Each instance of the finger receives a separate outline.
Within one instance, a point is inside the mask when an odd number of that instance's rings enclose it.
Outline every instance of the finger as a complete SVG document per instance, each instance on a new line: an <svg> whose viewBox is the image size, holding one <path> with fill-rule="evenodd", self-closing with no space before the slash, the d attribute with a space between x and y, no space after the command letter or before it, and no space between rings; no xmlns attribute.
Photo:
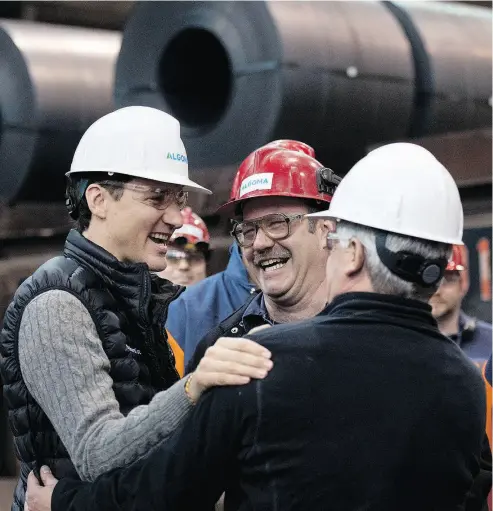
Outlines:
<svg viewBox="0 0 493 511"><path fill-rule="evenodd" d="M232 350L219 346L215 346L207 350L205 355L198 366L208 370L213 369L216 362L230 362L259 369L263 369L270 370L273 365L272 361L269 359L244 352Z"/></svg>
<svg viewBox="0 0 493 511"><path fill-rule="evenodd" d="M40 487L40 484L33 471L31 471L28 476L27 483L30 487Z"/></svg>
<svg viewBox="0 0 493 511"><path fill-rule="evenodd" d="M244 385L250 382L251 380L250 378L238 375L231 374L219 372L210 372L202 375L202 379L201 384L204 388L208 388L218 386L227 386ZM198 379L197 371L195 374Z"/></svg>
<svg viewBox="0 0 493 511"><path fill-rule="evenodd" d="M262 325L257 327L255 327L248 332L249 335L252 334L258 333L268 328L271 328L271 325L267 324L266 325Z"/></svg>
<svg viewBox="0 0 493 511"><path fill-rule="evenodd" d="M40 472L41 478L45 486L53 486L59 481L52 475L50 468L46 466L42 466L40 470Z"/></svg>
<svg viewBox="0 0 493 511"><path fill-rule="evenodd" d="M219 346L237 351L240 351L249 353L267 358L271 358L271 352L259 344L254 341L248 339L242 338L235 338L221 337L216 341L215 346Z"/></svg>
<svg viewBox="0 0 493 511"><path fill-rule="evenodd" d="M28 496L28 491L26 491L25 496L24 510L25 511L29 511L28 501L29 495Z"/></svg>
<svg viewBox="0 0 493 511"><path fill-rule="evenodd" d="M196 373L200 373L197 376L201 379L203 375L207 375L211 373L220 373L228 375L260 379L265 378L268 372L268 369L242 364L235 361L214 360L210 360L206 367L198 367ZM203 382L199 380L201 384Z"/></svg>

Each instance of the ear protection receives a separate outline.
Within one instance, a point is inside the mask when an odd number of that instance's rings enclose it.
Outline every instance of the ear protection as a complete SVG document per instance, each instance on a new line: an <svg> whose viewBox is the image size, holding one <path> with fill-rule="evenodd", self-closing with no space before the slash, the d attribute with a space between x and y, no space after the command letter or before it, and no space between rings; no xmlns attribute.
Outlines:
<svg viewBox="0 0 493 511"><path fill-rule="evenodd" d="M382 232L376 235L376 247L378 255L383 264L393 273L404 280L415 283L424 287L431 287L437 284L443 277L448 262L446 258L432 259L427 259L420 255L404 251L398 252L391 252L385 245L387 234Z"/></svg>

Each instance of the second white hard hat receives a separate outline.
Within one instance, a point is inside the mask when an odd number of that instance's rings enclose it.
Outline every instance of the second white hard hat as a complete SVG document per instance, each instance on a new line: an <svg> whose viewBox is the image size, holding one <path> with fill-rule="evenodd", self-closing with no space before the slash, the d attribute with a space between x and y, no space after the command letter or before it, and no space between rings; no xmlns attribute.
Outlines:
<svg viewBox="0 0 493 511"><path fill-rule="evenodd" d="M462 244L463 224L463 211L458 189L453 178L444 166L428 151L420 146L409 143L394 143L375 149L357 163L353 167L342 180L333 196L329 210L307 215L311 217L339 219L372 228L422 239L450 244Z"/></svg>
<svg viewBox="0 0 493 511"><path fill-rule="evenodd" d="M75 152L70 170L67 175L83 172L103 172L111 174L117 173L169 184L183 185L185 190L210 194L212 192L189 179L188 170L188 161L184 145L180 136L180 124L174 117L160 110L142 106L130 106L115 111L104 116L92 124L83 135Z"/></svg>

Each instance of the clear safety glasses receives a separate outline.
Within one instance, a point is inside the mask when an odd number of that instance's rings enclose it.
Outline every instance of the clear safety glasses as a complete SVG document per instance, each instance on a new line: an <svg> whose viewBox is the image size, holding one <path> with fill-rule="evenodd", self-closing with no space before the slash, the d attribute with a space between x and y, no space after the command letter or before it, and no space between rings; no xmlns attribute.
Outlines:
<svg viewBox="0 0 493 511"><path fill-rule="evenodd" d="M174 204L178 206L180 210L186 207L188 200L188 192L184 191L181 187L171 185L165 188L151 186L135 183L123 183L109 180L100 182L101 186L110 186L114 188L126 189L133 192L133 198L158 210L164 210Z"/></svg>

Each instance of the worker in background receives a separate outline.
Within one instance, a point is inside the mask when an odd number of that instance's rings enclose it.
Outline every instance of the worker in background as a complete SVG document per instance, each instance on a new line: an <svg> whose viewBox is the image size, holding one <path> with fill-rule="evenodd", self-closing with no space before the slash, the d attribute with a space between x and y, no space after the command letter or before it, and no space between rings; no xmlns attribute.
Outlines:
<svg viewBox="0 0 493 511"><path fill-rule="evenodd" d="M179 229L175 230L170 239L166 256L167 264L166 268L158 274L161 278L164 278L178 285L185 286L189 286L197 283L206 278L207 274L207 262L210 256L210 237L209 232L205 223L190 207L186 207L181 211L183 224Z"/></svg>
<svg viewBox="0 0 493 511"><path fill-rule="evenodd" d="M467 315L461 309L462 302L469 289L468 254L466 246L454 246L452 256L446 269L443 281L430 301L433 315L437 321L440 331L455 341L468 357L476 362L481 363L488 359L492 352L492 325Z"/></svg>
<svg viewBox="0 0 493 511"><path fill-rule="evenodd" d="M211 239L205 222L189 207L185 207L181 212L183 225L175 230L169 241L166 256L166 269L157 274L162 278L166 279L178 285L187 286L195 284L206 278L207 262L210 256L209 244ZM173 351L175 362L175 367L179 375L183 377L185 372L184 355L183 350L171 333L167 331L168 342ZM176 320L184 319L181 312L175 310Z"/></svg>
<svg viewBox="0 0 493 511"><path fill-rule="evenodd" d="M167 330L179 344L184 353L184 364L188 364L198 344L205 335L245 304L255 293L258 288L255 276L247 271L245 258L241 248L235 241L230 250L230 257L226 270L215 275L211 276L194 286L189 288L175 300L171 304L166 326ZM279 140L268 143L265 147L284 148L303 152L314 157L314 150L304 143L288 140ZM229 203L236 200L240 192L238 184L239 175L237 174L231 192ZM225 215L229 220L234 212L220 208L218 212ZM200 308L196 307L198 303L202 304Z"/></svg>
<svg viewBox="0 0 493 511"><path fill-rule="evenodd" d="M329 206L332 195L340 178L314 158L314 151L310 146L297 141L284 141L284 145L271 144L260 148L249 155L239 167L233 186L230 201L220 208L219 212L233 219L232 235L242 250L248 272L258 283L261 292L251 298L233 314L206 334L198 346L188 366L188 370L194 370L207 349L223 336L241 337L253 328L263 325L271 325L307 319L319 313L326 305L325 269L328 253L325 249L326 229L321 221L306 218L306 214L325 209ZM262 182L263 176L269 176L268 183Z"/></svg>
<svg viewBox="0 0 493 511"><path fill-rule="evenodd" d="M127 465L146 454L154 446L166 440L174 429L180 425L202 392L211 385L243 383L266 372L266 350L254 344L244 345L240 350L237 342L226 343L206 356L197 371L186 380L180 380L166 336L164 325L168 304L184 290L152 274L165 269L167 244L174 230L182 224L181 209L185 207L188 192L211 193L188 178L188 164L178 121L164 112L146 107L127 107L106 115L89 127L77 147L68 176L67 207L77 225L68 235L62 255L45 263L21 284L5 314L0 346L3 387L17 454L21 462L21 471L11 510L20 511L24 508L24 492L28 474L46 463L58 477L71 476L91 480L107 470Z"/></svg>
<svg viewBox="0 0 493 511"><path fill-rule="evenodd" d="M133 511L209 509L227 487L225 509L277 509L285 511L327 510L406 511L460 511L479 468L479 457L485 426L485 391L480 373L455 343L439 332L428 302L443 276L453 245L462 243L463 215L458 189L450 174L428 151L416 145L399 143L380 147L358 162L339 184L328 211L312 214L312 218L325 220L328 230L325 249L329 252L326 269L328 307L313 319L271 327L251 336L273 352L274 367L266 378L238 388L215 388L203 395L186 421L170 440L130 467L105 474L91 484L67 479L57 482L47 472L42 476L48 487L44 488L30 475L30 511L43 511L51 506L52 511L96 511L105 509Z"/></svg>

